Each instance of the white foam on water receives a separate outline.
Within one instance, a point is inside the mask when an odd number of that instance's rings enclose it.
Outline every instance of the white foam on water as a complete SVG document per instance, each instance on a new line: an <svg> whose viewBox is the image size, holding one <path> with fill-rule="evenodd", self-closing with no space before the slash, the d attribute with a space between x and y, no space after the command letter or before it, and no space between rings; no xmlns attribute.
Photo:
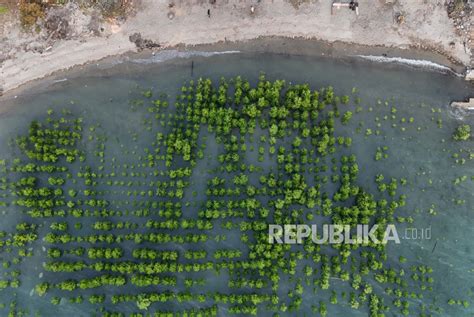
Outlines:
<svg viewBox="0 0 474 317"><path fill-rule="evenodd" d="M416 68L427 69L429 70L440 71L444 73L452 73L462 77L462 74L458 74L450 68L446 66L439 64L426 60L409 59L400 57L388 57L384 56L364 55L354 55L357 57L367 60L379 63L393 63L410 66Z"/></svg>
<svg viewBox="0 0 474 317"><path fill-rule="evenodd" d="M457 120L463 121L464 120L471 117L474 113L474 110L472 109L463 109L456 107L454 107L450 105L448 109L448 115L453 118Z"/></svg>
<svg viewBox="0 0 474 317"><path fill-rule="evenodd" d="M133 63L142 64L149 64L165 62L166 61L177 58L190 58L195 56L202 57L209 57L217 55L236 54L240 53L240 51L210 51L212 52L204 51L189 51L167 50L163 50L148 58L138 59L132 59L126 60Z"/></svg>

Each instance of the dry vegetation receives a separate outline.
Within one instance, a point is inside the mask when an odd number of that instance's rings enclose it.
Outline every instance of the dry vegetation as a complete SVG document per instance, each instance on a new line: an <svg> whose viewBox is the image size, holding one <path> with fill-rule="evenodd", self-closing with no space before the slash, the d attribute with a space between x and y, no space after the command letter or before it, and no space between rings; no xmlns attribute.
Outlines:
<svg viewBox="0 0 474 317"><path fill-rule="evenodd" d="M121 17L124 18L130 5L131 1L127 0L51 0L47 1L37 0L21 0L19 3L19 17L21 24L26 30L30 30L34 27L38 32L40 21L47 16L47 12L49 8L63 6L69 3L76 3L80 8L91 9L100 13L105 18L117 18ZM9 11L13 6L11 0L9 5L0 5L0 13Z"/></svg>
<svg viewBox="0 0 474 317"><path fill-rule="evenodd" d="M297 9L303 4L308 3L312 0L288 0L295 9Z"/></svg>
<svg viewBox="0 0 474 317"><path fill-rule="evenodd" d="M469 6L467 2L469 1L465 0L450 0L448 4L448 15L451 17L458 15L463 11L468 10L469 10Z"/></svg>
<svg viewBox="0 0 474 317"><path fill-rule="evenodd" d="M22 25L25 29L29 29L37 23L38 19L44 18L45 14L45 10L44 6L40 3L23 1L20 5L19 10L20 8L20 21Z"/></svg>

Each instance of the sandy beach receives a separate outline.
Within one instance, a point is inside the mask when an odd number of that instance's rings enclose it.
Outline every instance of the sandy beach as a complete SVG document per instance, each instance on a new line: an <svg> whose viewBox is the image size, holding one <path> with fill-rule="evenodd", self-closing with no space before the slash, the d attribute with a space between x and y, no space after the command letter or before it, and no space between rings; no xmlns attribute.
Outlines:
<svg viewBox="0 0 474 317"><path fill-rule="evenodd" d="M7 27L3 28L3 46L10 49L0 68L0 85L4 93L16 88L30 81L44 77L57 71L100 60L106 57L138 51L136 44L130 41L130 35L137 34L150 43L160 44L160 47L153 50L175 47L186 49L190 46L218 43L225 44L231 42L243 43L251 39L278 37L322 40L331 43L352 43L372 47L379 47L382 55L385 48L408 49L418 48L430 54L422 54L424 59L435 60L445 65L465 68L470 62L470 55L465 42L465 38L458 33L448 16L442 1L430 1L428 4L420 0L400 0L393 4L387 4L383 1L363 0L359 2L360 14L356 14L344 7L331 14L331 0L309 1L297 7L284 0L241 1L236 0L218 1L214 6L205 1L175 1L171 7L169 1L159 1L143 0L135 4L135 13L122 22L110 21L101 25L101 35L93 35L88 32L77 32L69 40L54 40L35 37L35 45L42 49L28 49L28 35L20 35ZM401 11L404 15L403 23L396 23L395 18ZM254 41L253 45L258 47L259 43ZM401 54L393 52L393 57ZM251 5L256 10L251 12ZM76 29L80 28L79 21Z"/></svg>

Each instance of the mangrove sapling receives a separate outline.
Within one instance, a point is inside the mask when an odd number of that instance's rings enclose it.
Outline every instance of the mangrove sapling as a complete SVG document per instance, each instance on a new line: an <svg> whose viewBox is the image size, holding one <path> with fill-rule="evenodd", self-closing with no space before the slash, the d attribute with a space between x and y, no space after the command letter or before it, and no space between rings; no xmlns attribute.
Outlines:
<svg viewBox="0 0 474 317"><path fill-rule="evenodd" d="M470 126L466 124L461 124L463 125L458 126L453 134L453 139L457 141L464 141L469 139L470 137L471 130Z"/></svg>

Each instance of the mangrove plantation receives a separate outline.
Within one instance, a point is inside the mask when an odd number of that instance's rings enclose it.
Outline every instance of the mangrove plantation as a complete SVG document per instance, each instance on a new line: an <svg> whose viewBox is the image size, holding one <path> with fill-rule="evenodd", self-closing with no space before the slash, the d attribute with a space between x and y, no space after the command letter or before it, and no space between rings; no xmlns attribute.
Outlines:
<svg viewBox="0 0 474 317"><path fill-rule="evenodd" d="M472 277L454 287L442 279L451 273L438 268L436 257L451 249L440 234L447 228L456 232L455 214L467 216L474 176L467 168L472 162L469 121L459 124L448 118L445 109L419 102L404 106L398 98L367 98L362 88L337 89L327 85L318 86L262 74L249 80L240 76L187 78L179 89L135 85L123 90L126 100L111 95L101 100L108 109L103 111L98 104L83 111L82 102L65 96L30 116L27 124L10 129L0 156L0 211L2 215L1 237L0 316L102 316L106 317L219 316L466 316L473 312L472 261L455 268ZM348 226L355 232L357 224L378 225L374 235L381 239L388 225L396 225L401 243L315 243L309 238L298 244L269 243L269 224L332 224ZM436 168L427 166L423 160L439 162ZM473 254L472 246L462 245L466 253ZM113 106L119 98L126 106ZM115 124L107 123L108 117L115 118ZM471 229L461 234L473 237Z"/></svg>

